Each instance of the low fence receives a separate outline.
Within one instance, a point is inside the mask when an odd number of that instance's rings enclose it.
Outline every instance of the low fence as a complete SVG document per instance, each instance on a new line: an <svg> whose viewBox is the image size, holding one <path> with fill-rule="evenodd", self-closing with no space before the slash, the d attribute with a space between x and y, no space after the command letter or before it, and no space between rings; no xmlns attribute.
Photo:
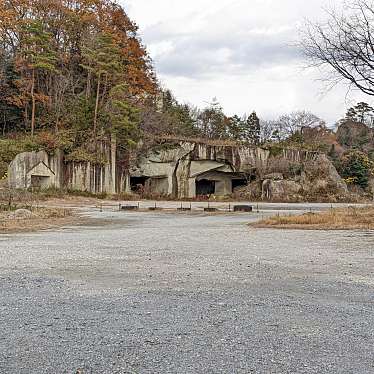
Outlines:
<svg viewBox="0 0 374 374"><path fill-rule="evenodd" d="M152 212L162 211L177 212L205 212L209 213L222 212L230 212L234 213L241 212L249 213L255 211L259 212L259 206L248 205L244 204L220 203L214 203L208 202L204 203L200 202L183 202L179 203L165 202L128 202L124 203L118 203L117 205L109 204L103 204L94 207L102 211L109 209L124 212L143 212L147 211Z"/></svg>

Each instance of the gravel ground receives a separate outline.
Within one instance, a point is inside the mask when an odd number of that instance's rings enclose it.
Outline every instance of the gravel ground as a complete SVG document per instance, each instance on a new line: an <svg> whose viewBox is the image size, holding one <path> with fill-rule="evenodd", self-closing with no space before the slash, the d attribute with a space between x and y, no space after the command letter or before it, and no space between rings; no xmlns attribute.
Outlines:
<svg viewBox="0 0 374 374"><path fill-rule="evenodd" d="M373 296L374 234L369 232L340 232L290 231L251 229L245 223L259 217L244 215L225 215L142 213L90 212L95 219L91 225L37 233L0 236L0 373L252 373L374 373L374 317Z"/></svg>

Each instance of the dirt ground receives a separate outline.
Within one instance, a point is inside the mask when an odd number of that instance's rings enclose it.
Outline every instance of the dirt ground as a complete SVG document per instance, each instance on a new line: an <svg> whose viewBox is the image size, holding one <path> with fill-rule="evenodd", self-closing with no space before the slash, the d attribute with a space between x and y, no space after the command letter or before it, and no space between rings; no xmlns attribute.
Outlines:
<svg viewBox="0 0 374 374"><path fill-rule="evenodd" d="M0 211L0 234L9 233L16 233L36 231L60 227L62 226L78 224L81 220L76 211L62 207L33 207L16 209L9 211Z"/></svg>

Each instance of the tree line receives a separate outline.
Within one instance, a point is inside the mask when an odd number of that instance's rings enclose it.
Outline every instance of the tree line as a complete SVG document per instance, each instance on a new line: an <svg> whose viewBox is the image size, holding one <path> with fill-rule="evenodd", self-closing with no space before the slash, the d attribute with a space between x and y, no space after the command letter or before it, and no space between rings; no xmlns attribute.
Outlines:
<svg viewBox="0 0 374 374"><path fill-rule="evenodd" d="M170 91L161 89L153 69L152 62L139 36L136 24L130 20L123 8L113 0L3 0L0 4L0 122L3 135L15 133L25 133L33 135L41 132L55 135L54 141L63 139L68 150L95 148L96 142L106 138L114 139L122 147L132 147L144 134L175 135L216 139L227 139L253 144L283 141L300 133L301 128L324 124L322 120L309 111L297 111L283 115L275 120L266 120L259 118L255 111L239 115L226 115L218 101L214 99L203 109L178 102ZM332 63L341 61L346 69L355 69L357 75L351 76L351 84L355 84L358 74L369 86L371 77L371 32L373 13L368 0L352 0L350 17L339 18L336 14L332 14L330 22L325 25L309 25L305 29L302 47L307 57L317 65L328 65L335 73L335 77L346 77L348 73L342 74L342 66ZM372 124L373 110L367 103L360 103L348 111L346 119ZM352 45L335 43L344 37L357 41ZM342 59L333 55L334 48ZM358 55L354 60L349 53ZM340 27L333 27L338 22Z"/></svg>
<svg viewBox="0 0 374 374"><path fill-rule="evenodd" d="M3 0L0 4L0 107L3 132L23 131L34 135L37 130L47 130L57 133L70 130L74 135L71 141L79 145L107 135L117 135L124 143L136 140L140 105L148 100L157 92L157 83L150 59L137 33L137 26L129 18L121 6L110 0Z"/></svg>
<svg viewBox="0 0 374 374"><path fill-rule="evenodd" d="M105 138L114 138L117 143L126 147L134 145L143 134L169 134L231 140L255 144L275 138L280 139L294 130L295 121L310 122L313 117L305 113L298 118L284 117L282 123L277 128L275 123L261 121L256 114L227 116L216 99L205 108L201 110L186 104L179 103L169 90L162 90L157 81L150 58L138 35L137 25L130 20L123 8L113 0L3 0L0 5L0 121L3 135L19 132L33 135L43 132L65 140L64 146L70 150L95 148L98 140Z"/></svg>

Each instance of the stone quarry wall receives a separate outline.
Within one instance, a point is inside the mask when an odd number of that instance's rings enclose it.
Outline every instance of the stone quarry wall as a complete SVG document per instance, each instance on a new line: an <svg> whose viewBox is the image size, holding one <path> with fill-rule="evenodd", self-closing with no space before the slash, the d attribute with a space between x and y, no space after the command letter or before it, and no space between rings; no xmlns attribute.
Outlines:
<svg viewBox="0 0 374 374"><path fill-rule="evenodd" d="M208 180L211 179L217 182L216 190L219 195L230 195L232 191L227 180L237 177L242 174L249 174L255 169L264 167L268 161L270 154L268 150L256 147L246 147L219 145L211 145L199 143L187 142L177 142L179 143L165 145L165 148L157 147L150 150L146 154L141 156L136 164L130 170L130 178L143 176L152 179L164 179L163 183L168 185L167 191L170 196L181 198L194 198L196 195L196 181L203 178ZM160 192L156 190L151 192Z"/></svg>
<svg viewBox="0 0 374 374"><path fill-rule="evenodd" d="M102 165L98 165L87 162L66 162L64 170L64 180L63 187L70 190L83 191L94 193L116 193L115 184L112 175L112 165L109 163Z"/></svg>
<svg viewBox="0 0 374 374"><path fill-rule="evenodd" d="M65 161L64 155L61 151L57 151L52 155L48 155L45 151L35 152L27 152L19 154L10 164L8 170L8 175L9 187L18 189L39 188L52 188L73 190L94 193L107 193L112 194L123 191L126 185L126 173L122 173L116 162L116 157L113 157L112 151L110 147L103 147L103 155L108 161L103 164L96 164L88 162Z"/></svg>
<svg viewBox="0 0 374 374"><path fill-rule="evenodd" d="M214 194L218 196L229 195L234 192L235 181L245 180L251 183L244 187L248 198L271 200L289 200L290 196L300 196L306 191L317 192L324 189L344 195L347 188L330 161L320 153L288 149L283 149L277 156L271 155L271 151L265 148L225 145L213 145L201 143L181 141L167 144L159 144L146 151L139 151L139 157L119 157L117 150L110 145L102 147L103 156L107 161L102 164L64 160L62 152L56 151L54 155L49 155L45 152L31 152L19 154L9 166L9 183L12 188L48 187L97 193L130 193L137 183L142 183L145 190L150 194L180 198L194 198L198 193L199 183L214 183ZM288 175L290 166L300 168L300 172L292 176Z"/></svg>
<svg viewBox="0 0 374 374"><path fill-rule="evenodd" d="M48 155L44 150L39 152L27 152L18 154L10 164L8 170L8 179L10 188L25 189L32 187L32 179L35 177L47 179L43 184L43 187L53 187L60 188L62 184L63 174L63 156L60 151L56 151L54 155Z"/></svg>

